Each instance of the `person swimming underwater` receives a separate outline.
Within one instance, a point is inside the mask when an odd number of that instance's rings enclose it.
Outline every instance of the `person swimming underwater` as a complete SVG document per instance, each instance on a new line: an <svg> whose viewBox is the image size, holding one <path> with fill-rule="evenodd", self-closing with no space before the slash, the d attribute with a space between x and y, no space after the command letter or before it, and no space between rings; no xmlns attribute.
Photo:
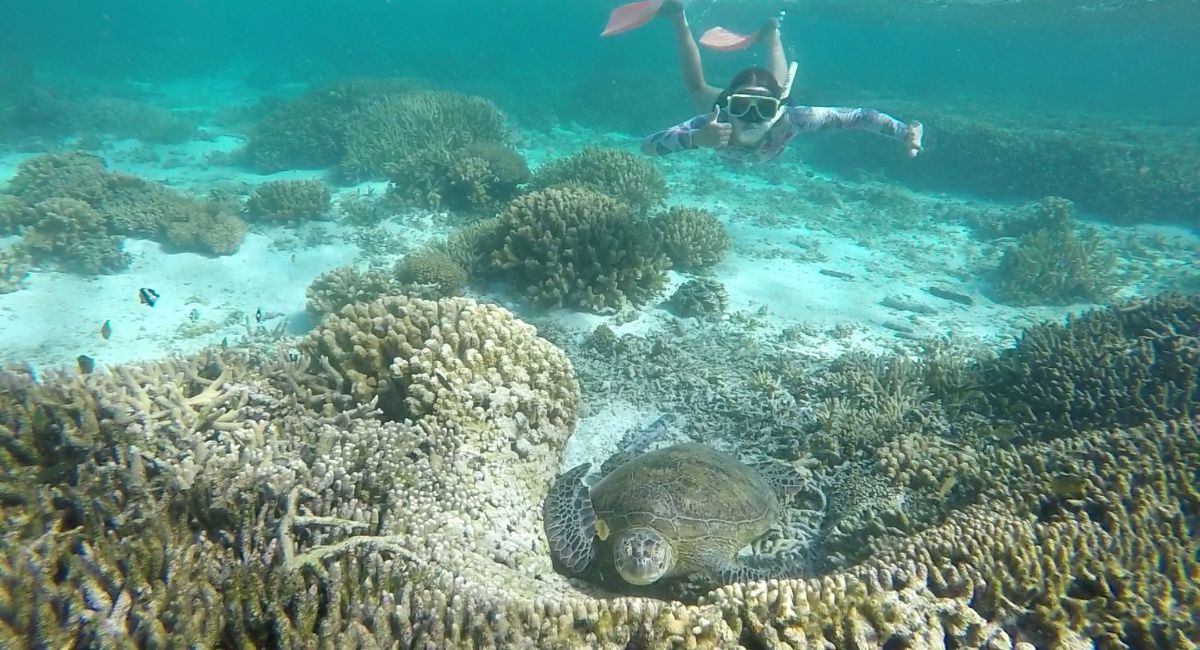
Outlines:
<svg viewBox="0 0 1200 650"><path fill-rule="evenodd" d="M680 58L684 82L695 105L706 112L677 125L643 138L640 149L647 155L664 155L697 148L715 149L723 160L757 164L774 159L797 134L836 128L858 129L880 134L901 142L911 158L922 150L923 127L920 122L902 122L891 116L872 109L805 106L792 104L791 87L797 64L788 65L780 37L780 20L772 17L756 34L743 37L718 27L706 32L700 43L717 50L735 50L761 41L767 48L767 67L749 67L737 73L725 89L709 86L704 76L698 43L693 36L685 14L682 0L665 0L637 3L642 13L614 29L605 30L607 35L635 28L648 20L646 12L653 10L651 17L660 17L671 22Z"/></svg>

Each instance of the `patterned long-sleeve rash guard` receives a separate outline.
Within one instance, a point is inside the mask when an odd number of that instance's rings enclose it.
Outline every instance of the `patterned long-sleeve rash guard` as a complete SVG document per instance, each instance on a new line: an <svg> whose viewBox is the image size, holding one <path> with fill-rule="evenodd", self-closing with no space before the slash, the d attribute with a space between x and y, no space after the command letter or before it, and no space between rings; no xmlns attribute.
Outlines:
<svg viewBox="0 0 1200 650"><path fill-rule="evenodd" d="M907 125L890 116L871 109L800 106L790 106L758 144L752 147L741 146L733 142L716 150L719 156L728 160L745 163L761 163L777 157L793 137L802 133L838 128L858 129L873 132L899 140L904 140ZM702 114L692 118L686 122L648 136L642 140L641 150L648 155L664 155L697 148L692 136L710 120L710 114ZM718 119L722 122L728 121L728 114L722 109Z"/></svg>

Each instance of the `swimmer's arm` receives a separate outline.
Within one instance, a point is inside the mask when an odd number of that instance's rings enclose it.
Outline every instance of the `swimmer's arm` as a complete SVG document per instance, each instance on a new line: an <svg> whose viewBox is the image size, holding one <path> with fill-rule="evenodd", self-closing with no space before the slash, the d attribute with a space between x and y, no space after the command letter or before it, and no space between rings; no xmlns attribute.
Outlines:
<svg viewBox="0 0 1200 650"><path fill-rule="evenodd" d="M891 116L873 109L863 108L845 108L799 106L789 108L788 116L793 135L806 132L838 128L863 130L885 136L903 143L910 157L915 157L922 149L923 127L920 122L902 122Z"/></svg>
<svg viewBox="0 0 1200 650"><path fill-rule="evenodd" d="M695 117L685 122L645 137L641 143L641 150L643 154L653 156L665 155L698 148L693 141L693 136L709 119L709 114L703 114Z"/></svg>
<svg viewBox="0 0 1200 650"><path fill-rule="evenodd" d="M800 133L833 129L851 129L864 130L900 140L904 139L907 125L891 116L872 109L805 106L789 107L789 116L792 127L796 133Z"/></svg>

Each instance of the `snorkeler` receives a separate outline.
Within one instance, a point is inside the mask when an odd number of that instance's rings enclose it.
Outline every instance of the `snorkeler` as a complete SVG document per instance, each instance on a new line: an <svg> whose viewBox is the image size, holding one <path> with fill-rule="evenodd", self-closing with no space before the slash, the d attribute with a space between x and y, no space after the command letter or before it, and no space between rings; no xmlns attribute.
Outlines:
<svg viewBox="0 0 1200 650"><path fill-rule="evenodd" d="M902 142L909 156L914 158L922 149L923 127L918 121L906 123L872 109L803 106L792 104L791 89L797 65L788 65L781 41L779 18L772 18L755 34L742 36L719 27L710 30L701 37L700 43L713 49L731 52L762 41L767 48L767 66L747 68L736 74L725 90L712 86L705 81L698 44L693 37L685 15L682 0L649 0L621 6L614 11L604 35L611 35L639 27L657 16L671 21L680 56L683 77L691 98L697 107L708 112L642 139L641 150L648 155L663 155L691 149L713 148L723 159L751 163L765 162L778 156L793 137L801 133L836 128L858 129L877 133Z"/></svg>

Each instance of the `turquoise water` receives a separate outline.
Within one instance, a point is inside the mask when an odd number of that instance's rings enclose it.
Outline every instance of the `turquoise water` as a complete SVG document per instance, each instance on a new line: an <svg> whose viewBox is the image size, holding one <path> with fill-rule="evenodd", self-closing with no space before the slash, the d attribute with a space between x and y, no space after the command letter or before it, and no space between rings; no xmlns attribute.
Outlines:
<svg viewBox="0 0 1200 650"><path fill-rule="evenodd" d="M695 37L715 26L750 34L782 10L782 47L798 71L787 119L840 115L787 141L777 157L755 165L727 162L719 150L658 151L703 138L667 129L696 117L666 19L608 39L599 36L614 2L139 2L0 4L0 648L212 647L309 648L1179 648L1200 646L1200 467L1200 45L1200 12L1193 2L1002 3L696 1L685 8ZM758 43L742 52L702 51L705 80L719 90L745 67L769 65ZM633 541L650 556L638 574L624 568ZM905 155L919 121L923 149Z"/></svg>

